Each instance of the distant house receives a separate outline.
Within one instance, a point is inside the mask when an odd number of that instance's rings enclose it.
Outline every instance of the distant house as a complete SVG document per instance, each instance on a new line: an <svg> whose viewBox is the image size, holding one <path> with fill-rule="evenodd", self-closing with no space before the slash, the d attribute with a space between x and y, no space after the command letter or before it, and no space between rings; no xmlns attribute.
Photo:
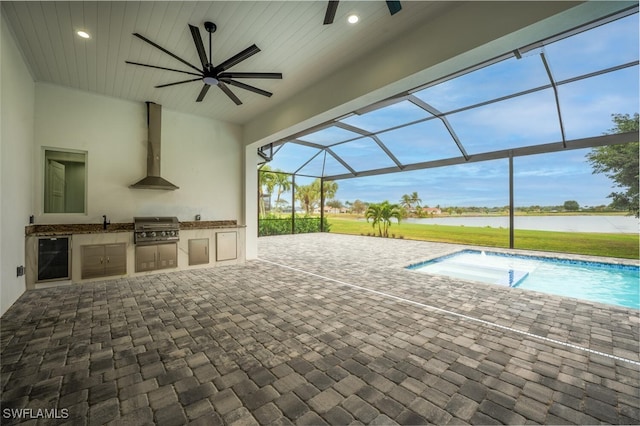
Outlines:
<svg viewBox="0 0 640 426"><path fill-rule="evenodd" d="M338 208L328 206L324 206L324 212L327 213L331 213L335 214L340 213L346 213L347 211L348 210L344 207ZM318 210L315 212L319 212L319 209L315 209Z"/></svg>
<svg viewBox="0 0 640 426"><path fill-rule="evenodd" d="M439 208L426 207L422 209L423 213L431 215L441 215L442 213L441 209Z"/></svg>

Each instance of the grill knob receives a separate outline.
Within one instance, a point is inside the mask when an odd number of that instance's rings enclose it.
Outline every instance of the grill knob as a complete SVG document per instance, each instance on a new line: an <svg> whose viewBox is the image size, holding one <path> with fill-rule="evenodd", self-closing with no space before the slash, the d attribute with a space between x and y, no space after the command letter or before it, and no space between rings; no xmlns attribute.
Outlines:
<svg viewBox="0 0 640 426"><path fill-rule="evenodd" d="M156 237L156 232L154 231L150 233L151 238L152 237Z"/></svg>
<svg viewBox="0 0 640 426"><path fill-rule="evenodd" d="M139 235L143 238L145 238L147 236L146 232L143 232Z"/></svg>

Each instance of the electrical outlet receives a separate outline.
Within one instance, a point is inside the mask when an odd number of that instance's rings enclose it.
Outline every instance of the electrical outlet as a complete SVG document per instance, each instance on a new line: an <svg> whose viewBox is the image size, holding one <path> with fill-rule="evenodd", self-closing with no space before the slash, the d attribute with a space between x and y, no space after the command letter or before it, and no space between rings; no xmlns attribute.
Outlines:
<svg viewBox="0 0 640 426"><path fill-rule="evenodd" d="M19 277L24 275L25 273L25 267L21 265L17 267L17 276Z"/></svg>

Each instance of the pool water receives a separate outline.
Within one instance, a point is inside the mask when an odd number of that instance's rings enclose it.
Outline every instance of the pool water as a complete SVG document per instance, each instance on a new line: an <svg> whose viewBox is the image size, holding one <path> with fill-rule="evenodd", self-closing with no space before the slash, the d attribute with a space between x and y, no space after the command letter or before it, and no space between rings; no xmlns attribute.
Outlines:
<svg viewBox="0 0 640 426"><path fill-rule="evenodd" d="M470 250L464 250L456 253L410 266L407 268L423 273L441 275L505 286L533 290L551 294L640 309L640 267L632 265L624 265L532 256L528 256Z"/></svg>

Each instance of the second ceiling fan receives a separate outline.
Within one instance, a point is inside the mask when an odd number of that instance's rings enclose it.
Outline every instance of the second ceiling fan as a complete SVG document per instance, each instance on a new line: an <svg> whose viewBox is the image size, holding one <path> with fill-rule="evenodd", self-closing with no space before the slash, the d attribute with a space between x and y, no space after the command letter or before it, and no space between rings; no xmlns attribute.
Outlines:
<svg viewBox="0 0 640 426"><path fill-rule="evenodd" d="M242 105L241 101L230 89L227 85L232 85L264 96L271 97L272 93L236 80L245 78L256 79L282 79L282 73L258 72L228 72L227 70L259 52L259 48L254 44L216 66L213 65L211 39L212 33L216 31L216 24L208 21L203 24L209 35L209 55L207 56L201 36L199 27L189 25L202 68L197 67L138 33L133 33L133 35L185 64L198 73L129 61L124 61L129 64L170 71L196 76L195 78L154 86L160 88L199 81L203 81L203 86L196 100L197 103L203 100L211 86L217 86L237 105Z"/></svg>
<svg viewBox="0 0 640 426"><path fill-rule="evenodd" d="M325 25L333 23L336 13L339 1L340 0L329 0L328 3L323 24ZM400 1L388 0L386 2L388 8L391 15L393 15L400 11L402 8Z"/></svg>

